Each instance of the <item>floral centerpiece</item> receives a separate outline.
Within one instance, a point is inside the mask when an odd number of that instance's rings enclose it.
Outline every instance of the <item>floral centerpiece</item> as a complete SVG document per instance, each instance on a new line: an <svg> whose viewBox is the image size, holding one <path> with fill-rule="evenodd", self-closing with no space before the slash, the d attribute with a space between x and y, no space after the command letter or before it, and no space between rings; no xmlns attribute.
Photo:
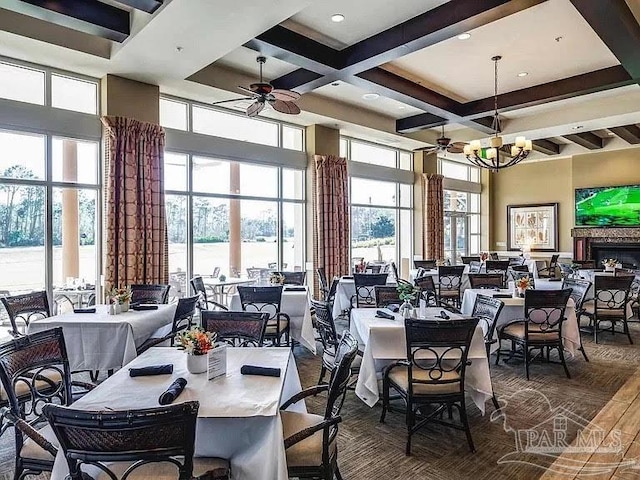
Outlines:
<svg viewBox="0 0 640 480"><path fill-rule="evenodd" d="M603 266L604 266L606 271L614 271L619 262L618 261L617 259L610 258L602 261Z"/></svg>
<svg viewBox="0 0 640 480"><path fill-rule="evenodd" d="M283 285L285 280L285 276L277 272L272 272L269 276L269 283L272 285Z"/></svg>
<svg viewBox="0 0 640 480"><path fill-rule="evenodd" d="M200 327L195 326L190 329L178 333L175 338L175 342L178 349L183 350L187 353L187 368L190 373L202 373L206 371L208 362L207 355L215 346L215 342L217 338L216 333L207 332Z"/></svg>
<svg viewBox="0 0 640 480"><path fill-rule="evenodd" d="M124 312L128 311L129 306L132 296L132 291L130 286L123 287L115 287L108 293L111 303L118 303L121 307L121 311Z"/></svg>
<svg viewBox="0 0 640 480"><path fill-rule="evenodd" d="M523 296L525 292L527 289L532 287L532 283L530 278L528 276L517 278L516 285L519 296Z"/></svg>
<svg viewBox="0 0 640 480"><path fill-rule="evenodd" d="M480 255L480 260L483 262L487 260L489 256L490 255L486 252L481 252Z"/></svg>
<svg viewBox="0 0 640 480"><path fill-rule="evenodd" d="M412 304L419 292L419 290L409 283L401 282L396 288L399 297L403 302L400 308L400 312L404 315L402 316L406 318L411 315L411 311L413 307Z"/></svg>

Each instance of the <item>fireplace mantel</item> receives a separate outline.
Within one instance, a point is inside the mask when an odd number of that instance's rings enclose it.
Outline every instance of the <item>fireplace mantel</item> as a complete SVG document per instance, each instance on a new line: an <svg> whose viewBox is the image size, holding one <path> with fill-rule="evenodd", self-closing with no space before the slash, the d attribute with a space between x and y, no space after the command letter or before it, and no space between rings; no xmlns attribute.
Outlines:
<svg viewBox="0 0 640 480"><path fill-rule="evenodd" d="M574 258L578 260L599 260L594 256L593 247L602 249L604 245L610 245L614 248L625 248L628 244L627 250L633 250L637 251L640 246L640 228L632 227L609 227L593 228L577 227L572 229L571 234L573 238L574 250ZM601 249L597 252L602 253Z"/></svg>

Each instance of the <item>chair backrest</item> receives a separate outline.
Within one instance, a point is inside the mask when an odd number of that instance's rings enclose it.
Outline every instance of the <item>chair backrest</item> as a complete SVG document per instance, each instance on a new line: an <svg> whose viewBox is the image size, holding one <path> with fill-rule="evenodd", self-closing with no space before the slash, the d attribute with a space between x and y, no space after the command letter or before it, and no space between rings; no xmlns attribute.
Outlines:
<svg viewBox="0 0 640 480"><path fill-rule="evenodd" d="M437 321L408 318L405 322L405 330L407 350L407 358L409 362L408 373L408 392L410 397L415 396L414 389L423 385L444 385L458 382L461 395L464 391L464 377L467 361L468 351L478 322L477 318L467 318L441 321ZM416 370L424 371L426 375L413 375Z"/></svg>
<svg viewBox="0 0 640 480"><path fill-rule="evenodd" d="M435 283L431 275L425 275L414 280L414 285L421 291L421 295L424 299L428 305L437 306L437 295Z"/></svg>
<svg viewBox="0 0 640 480"><path fill-rule="evenodd" d="M472 262L481 262L481 260L480 256L461 256L461 260L464 265L468 265Z"/></svg>
<svg viewBox="0 0 640 480"><path fill-rule="evenodd" d="M237 288L243 311L251 311L269 314L269 320L277 318L281 310L282 292L284 287L280 286L238 286Z"/></svg>
<svg viewBox="0 0 640 480"><path fill-rule="evenodd" d="M525 258L523 257L510 257L508 258L509 264L510 266L521 265L523 265L525 260Z"/></svg>
<svg viewBox="0 0 640 480"><path fill-rule="evenodd" d="M375 306L374 286L379 285L386 285L388 275L386 273L379 274L353 274L354 279L356 303L357 307L371 307Z"/></svg>
<svg viewBox="0 0 640 480"><path fill-rule="evenodd" d="M179 299L175 311L172 330L174 334L181 330L188 328L196 312L196 308L200 299L200 295L196 295L189 297L184 297Z"/></svg>
<svg viewBox="0 0 640 480"><path fill-rule="evenodd" d="M315 309L316 323L316 329L320 338L324 351L335 351L335 349L338 344L338 339L334 322L331 305L327 302L320 302L311 300L311 306Z"/></svg>
<svg viewBox="0 0 640 480"><path fill-rule="evenodd" d="M381 271L382 265L378 264L372 264L368 263L365 267L365 273L370 274L376 274L381 273Z"/></svg>
<svg viewBox="0 0 640 480"><path fill-rule="evenodd" d="M376 307L381 308L385 307L392 304L400 305L404 302L399 298L399 294L395 286L378 285L374 287Z"/></svg>
<svg viewBox="0 0 640 480"><path fill-rule="evenodd" d="M414 265L414 268L418 269L419 268L423 268L428 270L430 269L434 269L437 265L437 261L435 260L436 259L432 260L428 259L430 260L415 260L413 261Z"/></svg>
<svg viewBox="0 0 640 480"><path fill-rule="evenodd" d="M332 303L334 301L337 290L340 280L338 277L334 277L331 284L327 297L325 300Z"/></svg>
<svg viewBox="0 0 640 480"><path fill-rule="evenodd" d="M462 282L462 276L464 272L465 266L439 266L438 268L439 286L440 290L459 290L461 286Z"/></svg>
<svg viewBox="0 0 640 480"><path fill-rule="evenodd" d="M487 274L470 274L468 275L471 288L474 289L488 289L503 288L503 277L501 273L489 273Z"/></svg>
<svg viewBox="0 0 640 480"><path fill-rule="evenodd" d="M571 294L571 289L553 290L531 290L529 289L525 291L525 299L524 308L526 321L525 324L525 332L529 331L529 323L535 324L538 330L548 333L555 332L561 332L562 324L565 319L565 312L567 304Z"/></svg>
<svg viewBox="0 0 640 480"><path fill-rule="evenodd" d="M479 323L484 324L483 328L485 343L488 344L493 341L494 334L497 320L505 303L498 299L483 295L477 295L473 308L472 316L478 319Z"/></svg>
<svg viewBox="0 0 640 480"><path fill-rule="evenodd" d="M305 285L306 276L306 272L302 271L300 272L284 271L280 271L279 274L283 276L284 280L284 284L294 285L301 286Z"/></svg>
<svg viewBox="0 0 640 480"><path fill-rule="evenodd" d="M259 268L251 267L253 268L248 268L246 269L248 278L251 279L260 279L261 277L262 272L263 268Z"/></svg>
<svg viewBox="0 0 640 480"><path fill-rule="evenodd" d="M471 261L469 264L469 273L480 273L482 267L482 263L479 261Z"/></svg>
<svg viewBox="0 0 640 480"><path fill-rule="evenodd" d="M327 402L325 410L325 419L332 418L338 416L342 407L351 375L351 366L357 354L358 348L358 342L349 330L345 330L337 346L336 351L334 367L329 382L329 389L327 397Z"/></svg>
<svg viewBox="0 0 640 480"><path fill-rule="evenodd" d="M511 265L513 266L509 266L509 269L513 271L530 273L529 268L527 265Z"/></svg>
<svg viewBox="0 0 640 480"><path fill-rule="evenodd" d="M253 346L258 347L263 346L264 337L267 323L269 319L269 313L265 312L223 311L211 311L205 310L201 312L201 326L208 332L215 332L218 339L232 346L239 347Z"/></svg>
<svg viewBox="0 0 640 480"><path fill-rule="evenodd" d="M576 311L580 311L581 309L587 294L592 284L590 281L581 279L563 278L562 289L571 289L571 297L574 301Z"/></svg>
<svg viewBox="0 0 640 480"><path fill-rule="evenodd" d="M18 327L18 320L24 321L26 327L32 319L50 317L51 312L47 295L45 291L37 291L20 295L8 296L0 298L10 319L12 330L12 334L16 336L21 334Z"/></svg>
<svg viewBox="0 0 640 480"><path fill-rule="evenodd" d="M44 413L58 439L68 465L71 480L82 480L86 479L81 470L89 471L93 468L95 473L107 473L111 479L119 477L106 465L111 462L131 462L131 466L121 478L125 478L131 472L134 477L146 463L166 462L162 469L169 469L167 462L176 465L176 478L185 479L192 478L196 420L199 404L196 400L157 408L123 411L83 411L55 405L49 405L44 409ZM183 462L178 461L175 457L184 457Z"/></svg>
<svg viewBox="0 0 640 480"><path fill-rule="evenodd" d="M390 267L392 271L394 278L396 282L399 282L400 278L398 268L394 261L390 262Z"/></svg>
<svg viewBox="0 0 640 480"><path fill-rule="evenodd" d="M206 309L207 301L207 294L204 282L202 276L194 276L190 282L193 290L199 297L198 307L202 309Z"/></svg>
<svg viewBox="0 0 640 480"><path fill-rule="evenodd" d="M552 269L557 267L558 266L559 254L553 254L550 261L549 265L549 269Z"/></svg>
<svg viewBox="0 0 640 480"><path fill-rule="evenodd" d="M326 276L326 272L324 267L319 267L316 271L318 276L319 286L321 290L323 293L323 297L326 301L328 296L329 286L328 281Z"/></svg>
<svg viewBox="0 0 640 480"><path fill-rule="evenodd" d="M498 273L505 272L508 270L510 263L508 260L503 261L497 260L499 261L493 260L487 260L485 266L486 273Z"/></svg>
<svg viewBox="0 0 640 480"><path fill-rule="evenodd" d="M496 260L496 261L500 260L500 259L497 252L492 252L489 254L489 258L492 260Z"/></svg>
<svg viewBox="0 0 640 480"><path fill-rule="evenodd" d="M213 278L218 278L220 274L220 267L216 266L213 270L212 275Z"/></svg>
<svg viewBox="0 0 640 480"><path fill-rule="evenodd" d="M135 284L131 286L132 295L131 302L134 303L157 304L166 304L168 300L170 285L154 284Z"/></svg>
<svg viewBox="0 0 640 480"><path fill-rule="evenodd" d="M631 285L634 280L634 276L620 276L596 275L594 279L595 314L598 315L598 312L609 310L621 310L623 313L627 303Z"/></svg>

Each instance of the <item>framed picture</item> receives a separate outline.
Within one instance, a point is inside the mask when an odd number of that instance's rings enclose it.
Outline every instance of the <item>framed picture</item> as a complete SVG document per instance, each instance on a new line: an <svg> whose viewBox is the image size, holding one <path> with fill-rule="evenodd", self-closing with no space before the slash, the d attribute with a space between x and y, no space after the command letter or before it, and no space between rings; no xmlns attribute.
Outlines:
<svg viewBox="0 0 640 480"><path fill-rule="evenodd" d="M558 210L558 203L547 203L549 204L507 205L507 228L508 232L507 249L511 251L526 249L533 251L557 251L559 243L558 224L557 214Z"/></svg>

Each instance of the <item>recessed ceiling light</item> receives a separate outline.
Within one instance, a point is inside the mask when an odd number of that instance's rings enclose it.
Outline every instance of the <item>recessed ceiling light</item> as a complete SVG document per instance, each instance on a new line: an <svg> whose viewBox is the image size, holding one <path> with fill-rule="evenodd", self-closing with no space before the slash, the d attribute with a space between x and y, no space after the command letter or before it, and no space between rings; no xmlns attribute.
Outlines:
<svg viewBox="0 0 640 480"><path fill-rule="evenodd" d="M577 126L573 126L572 129L574 130L578 130L583 128L585 126L581 125L575 125Z"/></svg>
<svg viewBox="0 0 640 480"><path fill-rule="evenodd" d="M521 72L516 75L519 77L526 77L528 74L528 72Z"/></svg>
<svg viewBox="0 0 640 480"><path fill-rule="evenodd" d="M401 105L397 107L399 108L397 109L402 109L400 110L407 108L403 105Z"/></svg>
<svg viewBox="0 0 640 480"><path fill-rule="evenodd" d="M366 93L362 95L362 98L366 100L375 100L379 98L379 94L375 93Z"/></svg>
<svg viewBox="0 0 640 480"><path fill-rule="evenodd" d="M177 46L176 48L176 52L180 53L181 52L183 51L183 47L181 46Z"/></svg>
<svg viewBox="0 0 640 480"><path fill-rule="evenodd" d="M459 35L456 37L460 40L466 40L470 38L472 36L468 33L463 33Z"/></svg>
<svg viewBox="0 0 640 480"><path fill-rule="evenodd" d="M341 14L335 14L331 16L331 20L336 23L339 23L344 21L345 20L345 16Z"/></svg>

